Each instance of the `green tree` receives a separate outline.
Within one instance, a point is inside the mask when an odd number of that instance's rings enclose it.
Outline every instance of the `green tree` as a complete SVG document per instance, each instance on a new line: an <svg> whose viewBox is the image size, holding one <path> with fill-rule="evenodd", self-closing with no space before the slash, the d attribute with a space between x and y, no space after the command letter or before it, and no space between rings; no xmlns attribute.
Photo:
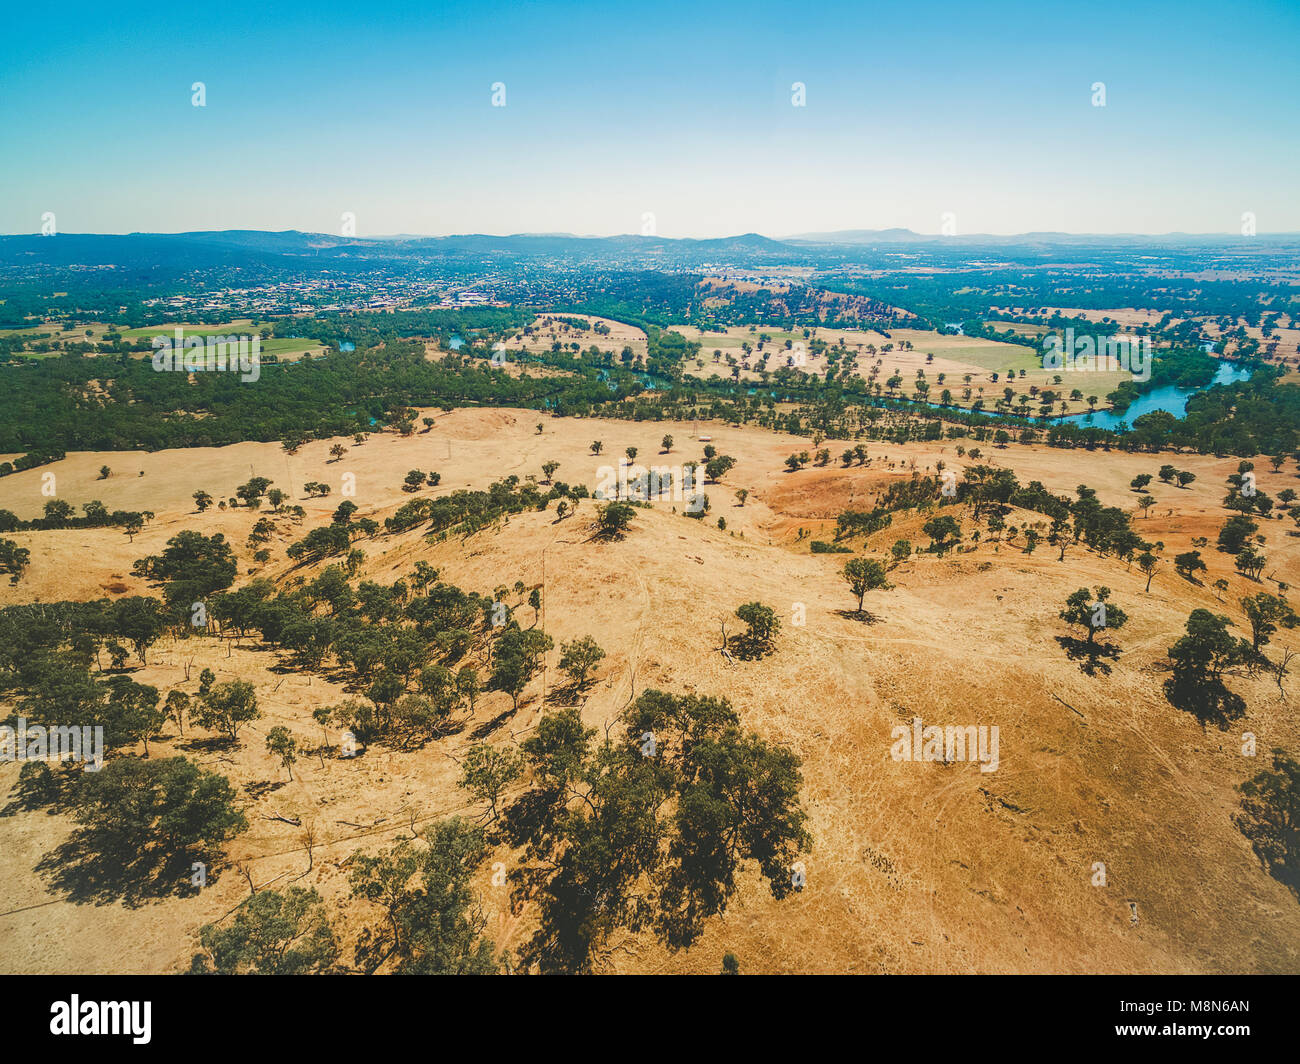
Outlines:
<svg viewBox="0 0 1300 1064"><path fill-rule="evenodd" d="M1100 632L1117 630L1127 624L1128 616L1119 606L1109 601L1111 593L1109 588L1101 586L1092 591L1087 588L1080 588L1068 597L1065 608L1059 614L1060 618L1071 625L1083 628L1086 633L1086 641L1090 646Z"/></svg>
<svg viewBox="0 0 1300 1064"><path fill-rule="evenodd" d="M0 573L5 573L9 575L11 584L17 584L30 563L30 549L21 546L15 541L0 537Z"/></svg>
<svg viewBox="0 0 1300 1064"><path fill-rule="evenodd" d="M1266 559L1264 555L1253 547L1242 548L1234 560L1235 567L1245 575L1257 580L1266 564Z"/></svg>
<svg viewBox="0 0 1300 1064"><path fill-rule="evenodd" d="M183 737L184 718L190 707L191 701L188 694L178 689L174 689L168 693L165 703L167 718L175 722L178 728L179 734Z"/></svg>
<svg viewBox="0 0 1300 1064"><path fill-rule="evenodd" d="M512 707L517 710L519 699L526 687L531 675L521 655L517 654L497 655L489 681L489 685L492 689L502 691L512 698Z"/></svg>
<svg viewBox="0 0 1300 1064"><path fill-rule="evenodd" d="M170 538L161 555L152 559L151 576L164 584L164 595L170 604L181 607L187 612L190 604L204 600L215 592L230 587L239 573L235 554L221 532L208 536L187 529Z"/></svg>
<svg viewBox="0 0 1300 1064"><path fill-rule="evenodd" d="M630 505L616 502L611 502L597 508L597 537L604 539L612 539L621 537L628 531L632 519L635 515L635 510Z"/></svg>
<svg viewBox="0 0 1300 1064"><path fill-rule="evenodd" d="M100 771L85 774L76 792L74 817L83 829L74 841L77 850L138 869L158 863L188 874L191 855L204 854L247 827L247 820L236 804L236 792L225 777L202 769L184 757L149 760L127 757L109 761Z"/></svg>
<svg viewBox="0 0 1300 1064"><path fill-rule="evenodd" d="M156 687L136 683L124 676L114 676L107 684L107 702L105 706L105 728L113 745L128 745L138 741L143 744L145 758L149 756L148 742L160 733L167 719L167 709L159 704L159 693Z"/></svg>
<svg viewBox="0 0 1300 1064"><path fill-rule="evenodd" d="M349 874L353 897L370 902L383 910L383 923L362 933L356 947L356 962L366 972L389 970L397 974L451 975L494 974L499 970L490 941L481 934L487 925L470 888L471 877L487 853L483 830L455 818L438 822L420 835L420 846L407 840L375 856L354 856Z"/></svg>
<svg viewBox="0 0 1300 1064"><path fill-rule="evenodd" d="M501 746L480 742L470 746L462 762L462 773L458 785L469 792L475 800L486 803L492 822L499 818L498 805L502 793L523 774L523 760L519 751L513 747Z"/></svg>
<svg viewBox="0 0 1300 1064"><path fill-rule="evenodd" d="M133 596L117 600L112 607L111 625L113 632L131 643L142 663L146 663L146 652L162 634L166 626L166 619L160 604L156 599L138 596Z"/></svg>
<svg viewBox="0 0 1300 1064"><path fill-rule="evenodd" d="M670 949L687 948L699 939L707 919L726 911L744 867L754 862L773 896L780 900L799 888L791 870L798 855L812 847L799 797L801 776L796 756L745 731L727 701L646 691L628 710L625 730L597 745L574 708L549 713L522 747L532 769L533 788L504 813L504 830L514 843L531 840L521 880L546 883L539 893L538 930L520 953L525 966L543 972L589 972L598 969L606 940L619 928L652 930Z"/></svg>
<svg viewBox="0 0 1300 1064"><path fill-rule="evenodd" d="M468 703L471 713L474 708L475 701L481 689L480 680L478 671L471 666L464 666L456 673L455 682L458 695Z"/></svg>
<svg viewBox="0 0 1300 1064"><path fill-rule="evenodd" d="M705 467L705 475L708 481L716 482L735 466L735 459L727 455L721 455L708 461Z"/></svg>
<svg viewBox="0 0 1300 1064"><path fill-rule="evenodd" d="M270 729L266 737L265 744L268 752L279 760L282 767L288 771L290 782L293 778L292 771L292 765L296 762L298 753L298 742L287 727L278 725Z"/></svg>
<svg viewBox="0 0 1300 1064"><path fill-rule="evenodd" d="M1242 598L1240 604L1251 627L1251 650L1256 655L1261 655L1264 647L1268 644L1280 625L1290 628L1295 627L1300 621L1290 606L1284 599L1265 592L1259 592L1254 595Z"/></svg>
<svg viewBox="0 0 1300 1064"><path fill-rule="evenodd" d="M606 655L604 651L591 636L585 636L561 645L561 655L558 667L569 676L575 691L581 691L588 683L590 673Z"/></svg>
<svg viewBox="0 0 1300 1064"><path fill-rule="evenodd" d="M1166 695L1176 707L1195 713L1203 723L1213 722L1222 727L1230 720L1244 713L1244 701L1226 687L1223 677L1228 670L1249 660L1252 648L1248 642L1233 637L1228 630L1231 623L1227 617L1199 608L1190 614L1186 623L1186 633L1166 651L1172 666L1172 677L1165 682Z"/></svg>
<svg viewBox="0 0 1300 1064"><path fill-rule="evenodd" d="M774 638L781 626L774 610L756 601L744 604L735 610L735 615L747 625L747 630L735 638L738 655L745 659L757 659L772 651Z"/></svg>
<svg viewBox="0 0 1300 1064"><path fill-rule="evenodd" d="M1151 580L1159 565L1160 559L1149 551L1145 551L1137 557L1137 563L1139 568L1147 577L1147 582L1145 591L1149 592Z"/></svg>
<svg viewBox="0 0 1300 1064"><path fill-rule="evenodd" d="M961 537L959 523L950 515L940 515L930 519L922 526L922 530L932 541L930 550L939 554L943 554L958 543Z"/></svg>
<svg viewBox="0 0 1300 1064"><path fill-rule="evenodd" d="M246 681L230 681L217 684L202 696L191 712L192 721L205 728L221 732L231 742L237 742L239 729L246 723L261 717L254 686Z"/></svg>
<svg viewBox="0 0 1300 1064"><path fill-rule="evenodd" d="M865 596L869 591L888 588L887 574L882 564L875 559L853 558L846 563L842 571L843 577L848 584L852 592L857 598L857 611L860 615L863 611L863 603Z"/></svg>
<svg viewBox="0 0 1300 1064"><path fill-rule="evenodd" d="M194 955L190 969L191 974L254 975L294 975L323 974L332 970L338 958L338 946L322 899L315 890L291 886L282 894L272 889L262 889L241 903L228 925L206 924L200 930L200 941L204 952Z"/></svg>
<svg viewBox="0 0 1300 1064"><path fill-rule="evenodd" d="M1207 567L1199 551L1194 550L1176 555L1174 560L1176 572L1190 580L1194 580L1197 572L1207 572Z"/></svg>
<svg viewBox="0 0 1300 1064"><path fill-rule="evenodd" d="M1238 514L1229 517L1221 529L1217 541L1218 549L1227 553L1237 554L1246 548L1248 542L1258 530L1258 524L1244 515Z"/></svg>
<svg viewBox="0 0 1300 1064"><path fill-rule="evenodd" d="M272 482L269 478L255 476L236 489L236 496L247 506L252 506L254 500L259 499L265 494Z"/></svg>

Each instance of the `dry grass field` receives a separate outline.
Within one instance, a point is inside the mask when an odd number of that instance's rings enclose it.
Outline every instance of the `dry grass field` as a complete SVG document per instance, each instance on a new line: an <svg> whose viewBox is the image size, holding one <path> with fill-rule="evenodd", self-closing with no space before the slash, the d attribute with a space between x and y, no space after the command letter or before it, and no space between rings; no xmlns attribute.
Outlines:
<svg viewBox="0 0 1300 1064"><path fill-rule="evenodd" d="M1150 585L1137 569L1073 546L1061 562L1045 543L1031 556L1007 541L971 543L972 519L959 507L967 548L944 557L919 554L890 572L891 589L870 594L865 624L839 572L847 555L809 554L809 539L830 539L838 512L861 507L894 478L965 464L951 443L869 446L869 466L784 472L784 456L809 447L807 439L701 423L719 451L738 460L722 484L709 486L709 517L691 521L669 500L638 511L627 537L611 543L591 539L592 502L561 522L552 510L524 514L464 539L428 542L419 530L363 541L362 576L389 584L424 559L463 589L485 591L517 579L544 590L542 624L557 643L590 633L608 651L581 711L587 725L601 728L647 688L729 696L746 727L793 749L803 761L803 797L814 839L803 890L777 903L749 871L732 906L690 951L671 953L647 936L628 936L610 962L616 972L716 972L726 951L748 972L1294 972L1300 969L1300 902L1265 871L1233 821L1238 785L1261 769L1271 746L1300 751L1295 695L1264 676L1229 678L1249 709L1229 730L1206 729L1164 699L1160 664L1191 610L1203 605L1243 623L1239 597L1300 580L1300 543L1280 520L1262 522L1269 563L1262 586L1239 575L1212 542L1224 518L1221 487L1237 460L1009 446L982 458L1063 494L1086 482L1106 504L1135 508L1129 480L1168 461L1198 474L1188 490L1153 483L1157 506L1134 524L1170 558L1208 535L1203 583L1188 583L1165 561ZM321 735L311 711L345 697L338 683L278 667L277 655L249 641L163 639L131 677L166 691L202 670L254 682L264 714L232 750L168 731L151 756L181 752L230 777L246 806L250 829L228 845L229 866L195 896L139 904L76 902L34 869L71 831L66 817L10 810L0 821L0 972L178 972L188 966L200 926L228 915L255 886L311 885L341 910L345 954L365 915L346 899L348 857L374 851L449 812L480 813L454 784L472 736L504 743L528 734L553 697L558 651L513 712L506 694L484 694L464 731L412 753L373 744L357 759L303 757L290 780L262 745L265 732L281 723L306 741ZM283 548L339 505L343 473L353 474L360 513L382 519L412 497L400 490L408 468L440 471L438 494L541 473L544 460L559 461L556 479L596 487L601 468L635 445L640 463L672 465L701 456L688 424L545 418L525 410L457 410L411 438L379 433L332 462L329 441L312 441L291 457L274 444L146 453L84 453L0 480L0 506L28 518L42 510L42 474L54 473L59 498L156 513L133 543L116 528L12 533L33 555L21 583L0 585L0 604L150 593L130 565L184 529L224 533L251 570L245 537L258 515L243 509L195 513L193 491L225 498L253 474L269 477L309 514L303 528L279 536L260 574L282 581L314 571L286 560ZM1129 616L1110 675L1086 676L1056 641L1066 630L1057 615L1069 592L1103 583ZM927 723L999 725L1000 767L893 761L891 729L918 716ZM783 623L772 657L731 663L718 650L721 619L751 599L773 606ZM507 851L491 856L476 884L496 947L515 950L536 925L532 911L512 912L488 871ZM881 558L897 538L924 545L923 517L903 514L856 549ZM927 349L917 336L911 357L977 367L985 354L959 342ZM1296 474L1259 465L1259 487L1275 496ZM0 804L17 777L17 765L0 763ZM326 500L302 498L308 480L334 485ZM1243 733L1257 735L1261 757L1241 755ZM1222 576L1231 586L1222 603L1210 585ZM1023 525L1042 516L1017 511L1008 522ZM1097 861L1106 865L1106 886L1093 885ZM675 436L671 453L658 455L663 434ZM309 858L303 830L313 824L316 838Z"/></svg>
<svg viewBox="0 0 1300 1064"><path fill-rule="evenodd" d="M740 366L739 379L757 381L759 361L766 355L769 372L788 364L797 343L805 346L805 362L799 367L810 373L824 374L829 366L826 357L806 350L811 338L844 346L857 357L857 375L866 378L877 361L881 364L874 380L883 386L895 373L903 379L896 394L911 396L918 369L925 371L930 401L937 402L945 388L951 392L954 408L968 408L980 398L989 410L1010 385L1016 394L1029 394L1031 388L1054 390L1060 397L1053 410L1060 414L1060 401L1065 401L1068 414L1088 412L1088 396L1098 397L1097 410L1108 407L1104 397L1130 375L1121 371L1065 373L1060 384L1055 381L1056 372L1044 370L1033 348L960 335L944 335L933 331L899 328L889 330L888 338L878 332L820 327L805 337L803 330L791 331L768 327L734 326L724 332L704 331L692 326L675 326L675 331L702 345L696 360L686 366L686 374L704 377L733 377L733 366ZM1078 400L1069 397L1076 387L1083 395ZM1015 371L1016 380L1008 384L1007 372ZM760 336L770 338L759 347Z"/></svg>
<svg viewBox="0 0 1300 1064"><path fill-rule="evenodd" d="M857 374L865 379L877 361L881 364L873 381L884 385L896 373L903 379L896 394L911 397L918 369L925 371L931 402L938 402L944 389L950 391L954 409L969 408L980 399L990 411L1009 385L1017 397L1048 388L1058 394L1053 413L1079 414L1110 407L1104 397L1131 375L1122 371L1057 373L1043 368L1034 348L958 335L944 335L930 330L892 329L887 337L878 331L821 327L806 331L767 326L732 326L716 331L678 324L671 330L700 345L699 354L684 365L685 376L733 378L753 382L760 381L759 365L765 357L769 373L790 363L811 374L824 375L829 365L826 357L807 350L810 339L843 346L857 357ZM529 328L506 339L508 349L537 353L551 350L556 343L586 351L592 346L617 356L628 348L635 359L647 356L646 334L637 327L611 319L573 314L537 317ZM577 318L609 329L606 333L574 328L562 318ZM442 358L447 353L429 343L429 357ZM549 372L531 365L527 371L535 375ZM521 370L506 362L505 371L517 374ZM1035 335L1042 329L1025 326L1026 332ZM1039 405L1035 400L1029 409L1036 414ZM1008 381L1008 372L1016 373L1014 381ZM1071 397L1076 388L1081 397Z"/></svg>
<svg viewBox="0 0 1300 1064"><path fill-rule="evenodd" d="M220 325L209 325L175 322L162 325L124 329L97 322L70 328L56 323L18 329L0 330L0 335L18 337L31 341L41 337L50 342L58 342L63 345L89 342L98 343L105 341L107 334L117 328L118 334L127 341L152 338L160 335L171 339L178 328L188 336L256 335L261 328L248 318L237 318ZM262 356L274 356L283 361L294 361L323 354L328 348L313 339L269 338L261 341L260 348ZM48 354L35 353L28 357L48 357ZM148 357L147 353L136 357Z"/></svg>
<svg viewBox="0 0 1300 1064"><path fill-rule="evenodd" d="M1270 343L1277 342L1276 352L1270 357L1283 361L1300 362L1296 357L1300 352L1300 331L1291 313L1291 302L1277 303L1277 311L1282 314L1285 324L1276 326L1269 337L1265 337L1260 324L1250 324L1243 318L1236 318L1226 331L1216 317L1193 315L1190 320L1195 320L1212 340L1220 340L1227 332L1234 333L1237 328L1242 328L1248 338L1258 341L1261 347L1260 357L1267 357L1266 349ZM1054 307L1053 311L1067 317L1080 318L1099 323L1118 323L1122 330L1158 325L1165 315L1162 310L1151 308L1144 309L1129 307L1098 309ZM1011 328L1015 332L1038 333L1044 331L1044 327L1023 325L994 320L991 324L998 329ZM1025 314L1029 308L1015 307L992 308L1019 314ZM1171 323L1177 324L1190 319L1176 316ZM1229 343L1229 352L1234 344Z"/></svg>
<svg viewBox="0 0 1300 1064"><path fill-rule="evenodd" d="M518 332L507 338L507 346L512 349L521 349L531 352L550 351L555 342L566 346L577 342L584 351L594 344L603 351L608 350L617 355L626 347L630 348L634 356L645 357L647 348L647 339L643 330L627 323L586 314L541 315L530 324L531 333ZM574 327L562 318L588 322L593 327L585 330ZM608 332L596 332L597 324Z"/></svg>

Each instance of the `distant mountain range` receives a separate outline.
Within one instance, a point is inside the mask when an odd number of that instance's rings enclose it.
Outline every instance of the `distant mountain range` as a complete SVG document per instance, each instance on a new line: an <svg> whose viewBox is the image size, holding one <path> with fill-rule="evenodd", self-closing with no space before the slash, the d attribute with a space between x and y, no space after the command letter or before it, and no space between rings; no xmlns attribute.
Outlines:
<svg viewBox="0 0 1300 1064"><path fill-rule="evenodd" d="M294 231L235 230L165 234L136 233L124 235L62 234L52 237L33 235L0 236L0 266L115 266L187 270L218 266L261 265L308 268L303 260L312 260L312 269L361 268L406 262L430 265L453 263L482 267L514 262L549 263L615 268L688 269L723 265L830 264L893 258L910 251L940 260L968 259L981 247L1005 257L1044 260L1056 249L1077 256L1089 249L1110 249L1122 253L1147 248L1183 253L1198 248L1238 251L1254 247L1300 249L1300 235L1274 234L1253 237L1172 233L1158 236L1131 234L1094 235L1047 232L1012 235L974 234L947 238L896 228L796 234L779 240L754 233L705 239L631 235L603 236L548 234L350 237Z"/></svg>
<svg viewBox="0 0 1300 1064"><path fill-rule="evenodd" d="M878 246L894 244L953 243L971 246L1065 246L1069 247L1090 246L1105 247L1164 246L1188 244L1203 245L1240 245L1252 240L1297 242L1300 234L1262 234L1253 238L1231 234L1191 234L1178 232L1162 234L1078 234L1062 232L1033 232L1011 235L989 234L968 234L952 236L933 234L920 234L904 227L879 230L843 230L792 235L783 238L783 243L800 245L812 244L831 245Z"/></svg>
<svg viewBox="0 0 1300 1064"><path fill-rule="evenodd" d="M285 258L392 261L397 260L483 259L548 261L643 262L649 267L666 264L699 265L736 260L796 260L803 255L795 246L752 233L717 239L676 239L654 236L583 237L555 234L353 237L294 231L233 230L168 234L135 233L123 235L69 234L0 236L0 263L11 265L42 263L50 265L116 265L143 266L155 261L182 266L207 263L233 265L248 258L263 261Z"/></svg>

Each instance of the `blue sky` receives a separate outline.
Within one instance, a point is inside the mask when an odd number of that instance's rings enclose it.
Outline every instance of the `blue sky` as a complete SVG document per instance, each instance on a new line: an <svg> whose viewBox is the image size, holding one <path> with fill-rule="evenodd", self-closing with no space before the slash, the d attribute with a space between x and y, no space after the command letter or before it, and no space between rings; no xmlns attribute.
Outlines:
<svg viewBox="0 0 1300 1064"><path fill-rule="evenodd" d="M357 233L639 232L648 213L662 236L707 236L901 226L934 233L950 211L960 233L1053 230L1084 232L1239 232L1242 212L1254 211L1260 232L1300 231L1299 72L1300 2L1016 3L656 3L635 11L620 3L463 3L338 5L316 5L209 4L147 9L132 4L12 8L0 50L0 232L35 232L49 210L64 233L242 228L339 232L342 212L355 213ZM206 107L190 105L194 81L206 83ZM806 107L791 106L792 83L806 85ZM492 107L492 85L505 83L506 107ZM1106 85L1106 107L1091 105L1097 81Z"/></svg>

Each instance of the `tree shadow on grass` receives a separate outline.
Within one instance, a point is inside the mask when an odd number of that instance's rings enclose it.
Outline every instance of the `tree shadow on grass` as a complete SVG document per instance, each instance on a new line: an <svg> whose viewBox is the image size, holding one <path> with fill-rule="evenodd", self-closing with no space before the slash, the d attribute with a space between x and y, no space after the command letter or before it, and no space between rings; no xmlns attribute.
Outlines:
<svg viewBox="0 0 1300 1064"><path fill-rule="evenodd" d="M848 620L870 625L878 624L882 618L865 609L861 611L840 609L835 611L836 615Z"/></svg>
<svg viewBox="0 0 1300 1064"><path fill-rule="evenodd" d="M176 745L177 749L190 753L205 755L217 755L228 752L234 749L234 745L227 736L196 736L192 735L178 740Z"/></svg>
<svg viewBox="0 0 1300 1064"><path fill-rule="evenodd" d="M562 792L553 788L543 788L524 792L504 809L494 830L513 847L541 847L563 799ZM521 876L527 865L517 870ZM516 872L511 872L512 878L518 878Z"/></svg>
<svg viewBox="0 0 1300 1064"><path fill-rule="evenodd" d="M484 740L509 720L516 715L517 710L513 707L503 711L494 718L481 724L470 733L469 738L476 742Z"/></svg>
<svg viewBox="0 0 1300 1064"><path fill-rule="evenodd" d="M743 661L755 661L760 660L772 652L773 648L771 641L756 640L744 635L739 635L731 638L731 649L736 659Z"/></svg>
<svg viewBox="0 0 1300 1064"><path fill-rule="evenodd" d="M586 683L580 686L572 682L554 685L548 692L545 700L546 704L553 704L563 706L576 706L583 702L585 693L592 684L593 680L589 679Z"/></svg>
<svg viewBox="0 0 1300 1064"><path fill-rule="evenodd" d="M51 817L65 811L65 805L75 784L75 774L66 768L54 771L45 762L27 762L23 767L10 792L10 799L0 810L0 817L10 817L22 812L36 812L42 810Z"/></svg>
<svg viewBox="0 0 1300 1064"><path fill-rule="evenodd" d="M1057 641L1065 651L1070 660L1080 662L1081 671L1090 676L1099 675L1109 675L1112 671L1112 666L1104 659L1117 660L1121 652L1119 647L1113 644L1093 642L1069 636L1058 636Z"/></svg>
<svg viewBox="0 0 1300 1064"><path fill-rule="evenodd" d="M138 840L119 839L87 828L77 830L64 842L46 854L37 864L36 871L45 878L51 889L64 894L67 900L79 904L105 904L120 901L131 909L167 896L186 897L196 895L199 889L191 884L194 862L204 861L208 886L216 880L215 870L201 852L189 850L168 850L155 846L141 846Z"/></svg>
<svg viewBox="0 0 1300 1064"><path fill-rule="evenodd" d="M1229 690L1221 681L1199 678L1194 679L1175 676L1166 680L1164 686L1166 697L1175 708L1194 714L1203 726L1213 725L1221 730L1226 730L1232 722L1244 715L1246 705L1243 698Z"/></svg>

